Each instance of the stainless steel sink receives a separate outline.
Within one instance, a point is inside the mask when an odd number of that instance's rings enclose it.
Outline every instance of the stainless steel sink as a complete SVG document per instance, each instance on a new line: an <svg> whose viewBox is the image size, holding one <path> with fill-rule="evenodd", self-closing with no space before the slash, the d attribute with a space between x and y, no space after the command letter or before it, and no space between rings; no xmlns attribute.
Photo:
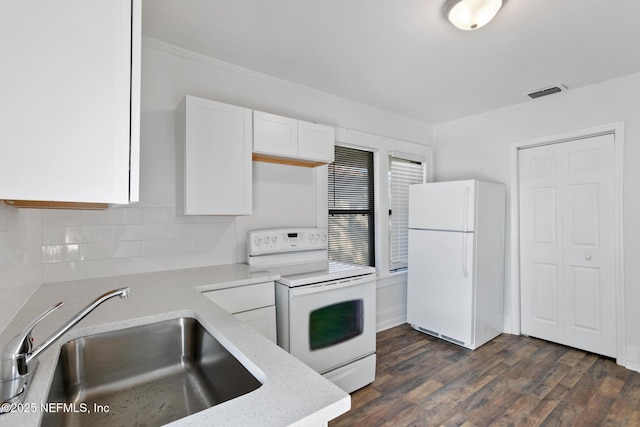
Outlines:
<svg viewBox="0 0 640 427"><path fill-rule="evenodd" d="M206 331L198 321L192 318L181 318L79 338L62 345L61 351L47 399L51 411L44 413L42 426L158 426L181 418L243 395L259 388L262 384L218 341Z"/></svg>

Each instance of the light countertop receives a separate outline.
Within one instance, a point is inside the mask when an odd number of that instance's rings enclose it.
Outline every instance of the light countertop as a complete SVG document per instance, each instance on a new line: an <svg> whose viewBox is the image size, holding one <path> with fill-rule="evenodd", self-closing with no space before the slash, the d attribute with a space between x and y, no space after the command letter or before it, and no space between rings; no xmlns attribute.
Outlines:
<svg viewBox="0 0 640 427"><path fill-rule="evenodd" d="M15 412L0 415L0 426L38 426L41 418L40 406L45 400L62 344L77 337L182 317L194 317L264 384L256 390L170 424L179 426L320 426L350 409L349 395L202 295L204 291L247 285L276 280L278 276L268 272L251 272L246 264L226 265L46 284L41 286L0 336L0 348L45 310L61 300L66 303L34 330L35 347L84 307L104 292L127 286L132 289L128 299L112 299L102 304L38 357L39 364L24 401L39 409L34 412Z"/></svg>

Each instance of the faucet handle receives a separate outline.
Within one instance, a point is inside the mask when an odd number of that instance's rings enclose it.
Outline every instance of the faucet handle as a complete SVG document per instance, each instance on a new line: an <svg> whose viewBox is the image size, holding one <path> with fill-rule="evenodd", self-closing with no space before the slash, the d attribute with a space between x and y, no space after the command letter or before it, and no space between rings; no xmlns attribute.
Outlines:
<svg viewBox="0 0 640 427"><path fill-rule="evenodd" d="M32 330L46 317L54 311L61 307L64 303L60 302L51 307L35 319L21 332L10 341L5 348L5 351L9 351L14 355L26 355L30 353L32 349Z"/></svg>

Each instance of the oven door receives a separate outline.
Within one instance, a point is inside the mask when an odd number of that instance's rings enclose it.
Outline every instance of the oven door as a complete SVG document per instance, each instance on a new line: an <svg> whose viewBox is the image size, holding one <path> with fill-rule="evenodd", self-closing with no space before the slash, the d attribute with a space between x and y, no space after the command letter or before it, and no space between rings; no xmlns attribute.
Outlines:
<svg viewBox="0 0 640 427"><path fill-rule="evenodd" d="M375 321L376 317L375 286L375 275L366 276L292 288L289 292L289 325L290 353L318 372L323 373L375 352Z"/></svg>

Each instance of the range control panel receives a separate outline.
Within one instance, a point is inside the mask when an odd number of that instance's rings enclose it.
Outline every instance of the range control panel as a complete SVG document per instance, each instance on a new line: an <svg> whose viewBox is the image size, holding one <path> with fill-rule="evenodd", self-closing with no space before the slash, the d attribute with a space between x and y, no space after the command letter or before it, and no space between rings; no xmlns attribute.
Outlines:
<svg viewBox="0 0 640 427"><path fill-rule="evenodd" d="M328 249L328 238L326 229L314 228L282 228L278 229L269 229L257 230L248 232L247 244L249 256L287 252L324 249Z"/></svg>

